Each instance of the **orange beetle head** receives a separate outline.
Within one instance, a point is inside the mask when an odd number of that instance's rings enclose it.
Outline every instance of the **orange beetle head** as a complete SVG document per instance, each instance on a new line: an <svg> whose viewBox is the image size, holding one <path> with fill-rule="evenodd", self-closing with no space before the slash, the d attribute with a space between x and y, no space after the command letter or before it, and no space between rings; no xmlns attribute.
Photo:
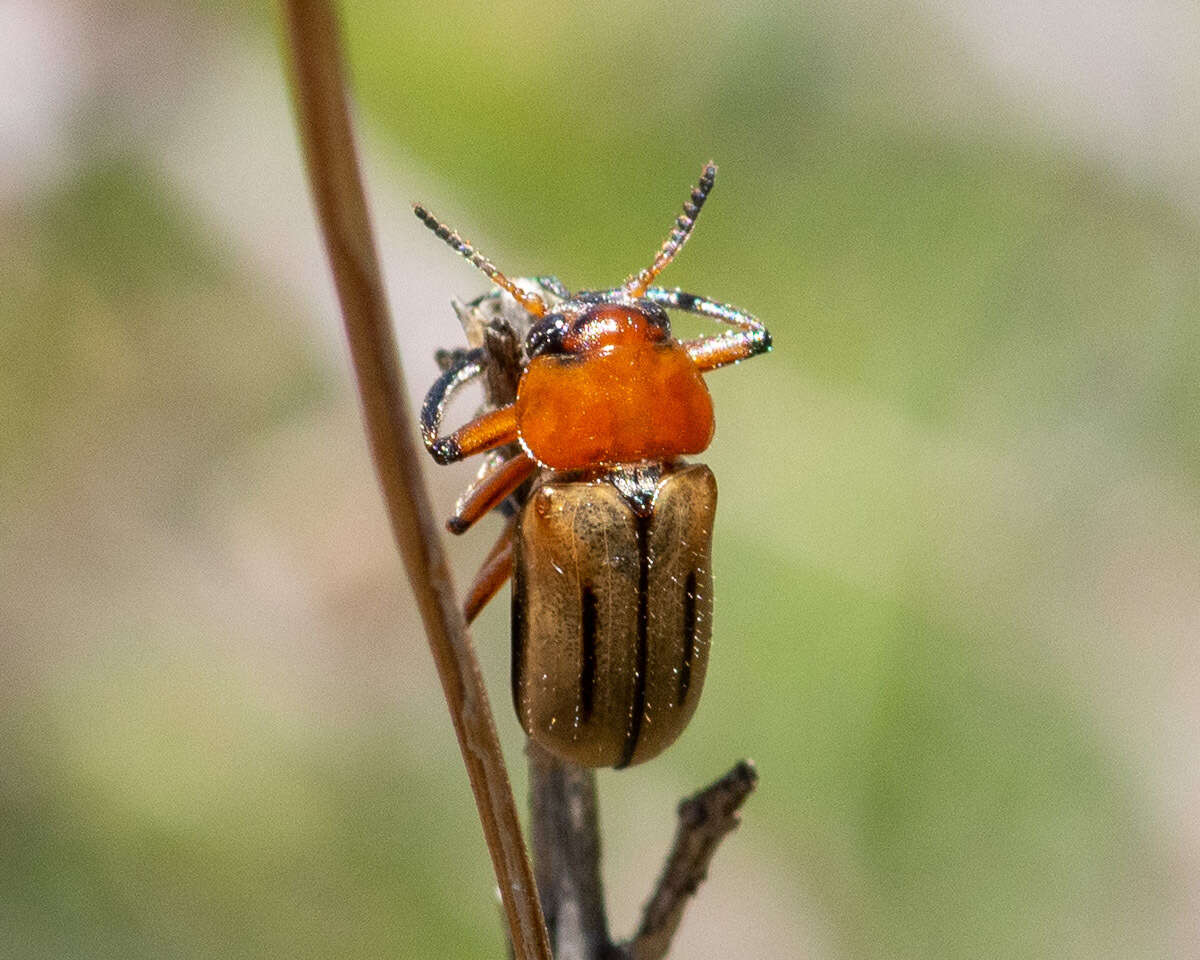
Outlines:
<svg viewBox="0 0 1200 960"><path fill-rule="evenodd" d="M557 311L542 318L530 329L525 342L527 356L531 359L542 355L565 354L584 356L622 347L665 342L670 340L670 324L665 310L657 304L646 300L601 300L598 295L583 294L558 306Z"/></svg>

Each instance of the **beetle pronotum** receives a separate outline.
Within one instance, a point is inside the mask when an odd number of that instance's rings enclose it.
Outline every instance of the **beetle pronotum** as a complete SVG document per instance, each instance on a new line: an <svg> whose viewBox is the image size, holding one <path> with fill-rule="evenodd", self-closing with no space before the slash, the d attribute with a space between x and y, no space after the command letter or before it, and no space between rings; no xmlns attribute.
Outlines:
<svg viewBox="0 0 1200 960"><path fill-rule="evenodd" d="M461 352L432 386L422 408L423 441L441 464L506 447L512 455L495 458L463 496L447 526L460 534L496 506L506 504L513 513L477 576L465 606L470 620L512 576L512 686L517 714L527 735L553 753L584 766L628 766L654 757L677 738L694 712L704 680L711 634L712 580L710 557L717 484L709 468L680 459L707 449L714 431L713 405L701 374L771 350L770 335L758 320L743 310L684 292L651 285L685 243L714 182L716 167L709 163L653 263L610 291L569 293L555 277L510 280L466 241L416 204L415 213L430 229L488 276L497 288L476 302L524 320L520 377L514 402L488 411L446 436L440 428L451 395L486 370L482 348ZM671 337L667 309L691 312L734 327L723 334L679 342Z"/></svg>

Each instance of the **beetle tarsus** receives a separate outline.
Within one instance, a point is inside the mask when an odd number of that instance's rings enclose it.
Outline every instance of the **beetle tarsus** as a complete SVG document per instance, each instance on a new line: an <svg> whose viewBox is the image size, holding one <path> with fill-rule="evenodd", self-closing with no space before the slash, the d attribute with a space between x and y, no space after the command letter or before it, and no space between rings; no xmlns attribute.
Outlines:
<svg viewBox="0 0 1200 960"><path fill-rule="evenodd" d="M452 437L446 437L433 442L429 447L430 452L437 463L441 465L447 465L461 459L461 449L456 439Z"/></svg>

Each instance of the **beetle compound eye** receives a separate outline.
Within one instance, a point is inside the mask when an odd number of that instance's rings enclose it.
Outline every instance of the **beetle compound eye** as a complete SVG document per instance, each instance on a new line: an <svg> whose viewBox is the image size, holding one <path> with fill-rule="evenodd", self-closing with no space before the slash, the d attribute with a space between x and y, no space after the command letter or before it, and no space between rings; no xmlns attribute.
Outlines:
<svg viewBox="0 0 1200 960"><path fill-rule="evenodd" d="M532 326L526 337L525 346L527 355L531 358L545 354L564 353L563 340L568 328L566 319L560 314L552 314L545 317Z"/></svg>

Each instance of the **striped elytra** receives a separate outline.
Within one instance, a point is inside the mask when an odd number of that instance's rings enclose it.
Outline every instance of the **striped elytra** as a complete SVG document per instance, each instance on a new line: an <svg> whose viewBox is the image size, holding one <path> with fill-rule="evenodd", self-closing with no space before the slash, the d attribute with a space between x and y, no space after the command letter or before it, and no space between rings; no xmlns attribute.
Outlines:
<svg viewBox="0 0 1200 960"><path fill-rule="evenodd" d="M560 757L585 766L631 766L654 757L677 739L695 710L703 685L711 634L712 582L710 563L712 526L716 502L716 480L705 465L665 467L645 505L627 498L606 474L593 481L558 481L552 474L538 482L521 508L514 544L513 641L513 696L521 724L530 738Z"/></svg>

